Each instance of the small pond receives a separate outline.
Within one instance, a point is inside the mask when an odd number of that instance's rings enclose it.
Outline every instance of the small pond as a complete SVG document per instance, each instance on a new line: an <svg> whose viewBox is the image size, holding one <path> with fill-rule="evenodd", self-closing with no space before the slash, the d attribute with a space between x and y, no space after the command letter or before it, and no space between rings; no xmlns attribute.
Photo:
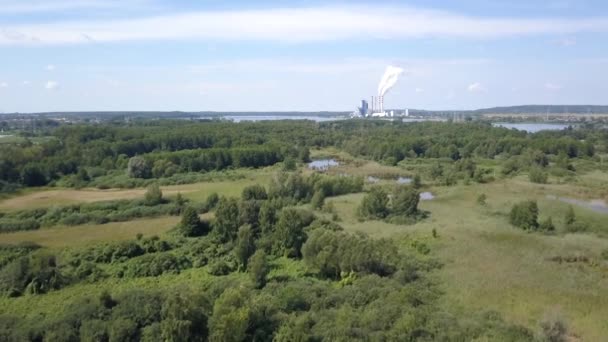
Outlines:
<svg viewBox="0 0 608 342"><path fill-rule="evenodd" d="M436 197L430 192L421 192L420 195L420 200L425 201L433 200Z"/></svg>
<svg viewBox="0 0 608 342"><path fill-rule="evenodd" d="M588 201L577 199L565 197L559 197L552 195L547 195L547 199L558 200L565 203L581 206L590 210L596 212L604 214L608 214L608 205L605 201L600 199L596 199Z"/></svg>
<svg viewBox="0 0 608 342"><path fill-rule="evenodd" d="M368 176L367 178L367 182L372 183L377 183L381 180L379 178L371 176Z"/></svg>
<svg viewBox="0 0 608 342"><path fill-rule="evenodd" d="M412 178L406 177L400 177L397 179L397 183L400 184L410 184L412 182Z"/></svg>
<svg viewBox="0 0 608 342"><path fill-rule="evenodd" d="M329 168L338 166L340 164L334 159L322 159L318 160L314 160L308 164L308 168L314 170L319 170L323 171L324 170L328 170Z"/></svg>

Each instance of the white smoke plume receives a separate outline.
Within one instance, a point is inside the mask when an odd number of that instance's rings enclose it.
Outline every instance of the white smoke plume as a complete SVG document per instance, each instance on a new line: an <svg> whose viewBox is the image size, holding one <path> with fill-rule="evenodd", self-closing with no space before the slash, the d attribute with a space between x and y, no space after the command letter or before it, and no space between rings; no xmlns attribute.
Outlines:
<svg viewBox="0 0 608 342"><path fill-rule="evenodd" d="M378 95L383 96L395 85L398 80L400 76L404 71L404 69L398 67L392 66L388 66L382 78L378 87Z"/></svg>

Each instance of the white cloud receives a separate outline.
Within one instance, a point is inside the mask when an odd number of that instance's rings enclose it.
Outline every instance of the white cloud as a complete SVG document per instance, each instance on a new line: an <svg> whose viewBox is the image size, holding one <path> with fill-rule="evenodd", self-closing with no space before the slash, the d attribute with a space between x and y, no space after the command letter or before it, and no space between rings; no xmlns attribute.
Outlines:
<svg viewBox="0 0 608 342"><path fill-rule="evenodd" d="M6 82L0 82L0 88L8 88L9 84Z"/></svg>
<svg viewBox="0 0 608 342"><path fill-rule="evenodd" d="M547 90L554 91L558 91L562 89L563 87L561 85L549 82L544 85Z"/></svg>
<svg viewBox="0 0 608 342"><path fill-rule="evenodd" d="M25 80L21 82L21 85L24 86L29 86L31 82L27 80Z"/></svg>
<svg viewBox="0 0 608 342"><path fill-rule="evenodd" d="M475 83L470 84L467 88L468 91L474 93L485 92L487 91L485 87L480 83L479 82L475 82Z"/></svg>
<svg viewBox="0 0 608 342"><path fill-rule="evenodd" d="M415 88L415 92L417 93L421 93L425 91L424 90L423 88Z"/></svg>
<svg viewBox="0 0 608 342"><path fill-rule="evenodd" d="M488 39L513 36L555 34L565 35L583 32L608 32L608 17L578 18L567 19L559 18L495 18L468 16L450 12L414 8L410 7L323 6L319 7L279 9L193 12L185 14L171 14L122 20L61 21L47 23L6 25L0 31L0 44L67 44L156 40L184 40L277 41L290 43L319 41L381 39L399 39L433 37Z"/></svg>
<svg viewBox="0 0 608 342"><path fill-rule="evenodd" d="M563 38L555 41L554 42L556 45L564 47L569 47L574 46L577 44L577 40L574 38Z"/></svg>
<svg viewBox="0 0 608 342"><path fill-rule="evenodd" d="M48 65L44 68L48 71L54 71L56 69L55 65L50 64Z"/></svg>
<svg viewBox="0 0 608 342"><path fill-rule="evenodd" d="M5 13L13 13L11 14L27 13L53 12L71 10L94 9L123 9L129 6L125 6L125 1L113 0L19 0L18 2L13 0L0 0L0 14ZM140 0L129 0L129 5L145 2Z"/></svg>
<svg viewBox="0 0 608 342"><path fill-rule="evenodd" d="M45 89L49 90L53 90L57 89L59 85L58 82L54 81L47 81L45 85Z"/></svg>

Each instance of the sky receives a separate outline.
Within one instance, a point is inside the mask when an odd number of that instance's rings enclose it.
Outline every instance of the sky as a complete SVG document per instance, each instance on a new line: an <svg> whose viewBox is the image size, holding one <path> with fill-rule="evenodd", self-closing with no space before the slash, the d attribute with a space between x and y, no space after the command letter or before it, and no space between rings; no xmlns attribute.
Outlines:
<svg viewBox="0 0 608 342"><path fill-rule="evenodd" d="M455 110L529 104L570 104L608 105L608 3L604 0L524 0L312 1L128 0L0 0L0 112L181 110L186 111L349 111L376 93L380 79L389 64L406 70L398 83L385 97L385 107L439 110Z"/></svg>

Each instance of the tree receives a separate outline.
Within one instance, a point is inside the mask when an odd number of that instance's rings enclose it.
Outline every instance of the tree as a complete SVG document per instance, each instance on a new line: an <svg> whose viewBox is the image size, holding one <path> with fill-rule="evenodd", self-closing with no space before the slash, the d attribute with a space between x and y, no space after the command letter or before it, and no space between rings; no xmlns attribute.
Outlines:
<svg viewBox="0 0 608 342"><path fill-rule="evenodd" d="M204 235L208 233L208 225L200 220L199 216L195 209L191 207L186 207L183 211L179 228L181 232L184 236L199 236Z"/></svg>
<svg viewBox="0 0 608 342"><path fill-rule="evenodd" d="M264 187L258 184L248 186L243 189L242 194L242 199L247 201L250 200L265 200L269 197L268 196Z"/></svg>
<svg viewBox="0 0 608 342"><path fill-rule="evenodd" d="M41 168L35 165L31 164L27 164L21 172L21 180L24 185L29 186L41 186L46 185L47 181L46 177Z"/></svg>
<svg viewBox="0 0 608 342"><path fill-rule="evenodd" d="M419 174L415 174L412 180L412 187L416 189L417 189L421 188L422 184L420 175Z"/></svg>
<svg viewBox="0 0 608 342"><path fill-rule="evenodd" d="M555 230L555 227L552 221L552 219L553 218L549 217L548 218L540 223L539 228L540 230L548 232L551 232Z"/></svg>
<svg viewBox="0 0 608 342"><path fill-rule="evenodd" d="M263 202L260 208L259 215L258 220L259 218L259 227L262 233L265 234L271 231L274 226L276 222L276 209L272 201L268 200Z"/></svg>
<svg viewBox="0 0 608 342"><path fill-rule="evenodd" d="M308 147L302 147L299 151L298 156L299 160L304 163L307 163L311 161L310 156L310 151Z"/></svg>
<svg viewBox="0 0 608 342"><path fill-rule="evenodd" d="M145 194L144 199L145 204L149 206L154 206L162 203L163 201L163 195L161 190L158 184L156 183L152 183L154 184L149 185Z"/></svg>
<svg viewBox="0 0 608 342"><path fill-rule="evenodd" d="M325 190L321 189L315 192L311 200L311 205L313 209L320 209L323 207L325 199Z"/></svg>
<svg viewBox="0 0 608 342"><path fill-rule="evenodd" d="M247 267L250 277L257 288L261 288L265 286L267 274L269 273L269 267L266 252L262 249L258 249L249 260Z"/></svg>
<svg viewBox="0 0 608 342"><path fill-rule="evenodd" d="M274 250L277 255L281 255L289 257L294 257L299 258L301 255L301 248L306 239L306 235L304 228L311 224L314 217L310 212L293 208L285 208L280 213L277 225L276 224L274 239Z"/></svg>
<svg viewBox="0 0 608 342"><path fill-rule="evenodd" d="M289 156L286 156L283 162L283 171L293 171L297 169L297 167L296 160L293 158Z"/></svg>
<svg viewBox="0 0 608 342"><path fill-rule="evenodd" d="M130 158L128 163L127 170L129 177L134 178L149 178L151 174L151 169L149 164L144 158L139 156L134 157Z"/></svg>
<svg viewBox="0 0 608 342"><path fill-rule="evenodd" d="M393 192L392 203L392 213L393 215L410 217L415 216L418 212L418 204L420 199L420 195L417 190L412 187L406 186L397 186Z"/></svg>
<svg viewBox="0 0 608 342"><path fill-rule="evenodd" d="M227 288L215 302L213 308L213 313L209 322L209 328L210 332L209 341L214 342L241 342L245 339L250 321L251 311L248 306L249 300L249 295L246 288L238 287L240 288Z"/></svg>
<svg viewBox="0 0 608 342"><path fill-rule="evenodd" d="M380 187L373 187L368 194L365 195L359 208L359 213L363 218L378 219L382 219L388 216L389 212L388 205L389 199L385 191Z"/></svg>
<svg viewBox="0 0 608 342"><path fill-rule="evenodd" d="M576 221L576 216L573 207L570 205L566 211L564 221L567 227L570 227L574 225Z"/></svg>
<svg viewBox="0 0 608 342"><path fill-rule="evenodd" d="M236 245L234 251L237 261L243 270L247 269L247 263L252 254L255 252L255 248L254 233L250 225L244 225L239 228L237 235Z"/></svg>
<svg viewBox="0 0 608 342"><path fill-rule="evenodd" d="M536 201L525 201L514 205L511 210L510 215L510 220L511 224L517 227L521 228L525 230L534 230L539 227L538 220L538 206Z"/></svg>
<svg viewBox="0 0 608 342"><path fill-rule="evenodd" d="M235 239L240 225L239 209L237 199L222 197L219 202L216 209L215 214L216 219L214 228L221 240L224 242L230 241Z"/></svg>

